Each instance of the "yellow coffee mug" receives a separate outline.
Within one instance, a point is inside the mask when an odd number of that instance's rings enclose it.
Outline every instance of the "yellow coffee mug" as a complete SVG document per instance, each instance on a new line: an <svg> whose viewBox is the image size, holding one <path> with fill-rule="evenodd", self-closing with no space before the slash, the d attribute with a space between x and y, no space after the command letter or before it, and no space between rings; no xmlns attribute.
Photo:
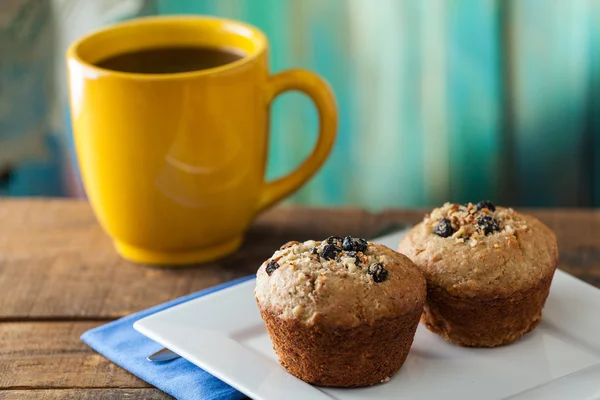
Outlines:
<svg viewBox="0 0 600 400"><path fill-rule="evenodd" d="M143 18L115 25L89 35L72 44L67 53L72 121L78 159L87 195L102 226L113 239L118 253L131 261L150 264L177 265L201 262L224 256L238 248L244 232L257 214L296 190L312 176L325 161L334 143L337 127L337 114L334 97L327 84L312 72L296 69L270 75L268 68L268 43L264 34L255 27L231 20L193 16L172 16ZM320 121L318 141L310 156L293 172L282 178L266 183L264 179L268 145L270 104L277 95L288 90L298 90L308 95L315 103ZM143 50L185 46L233 48L246 54L240 59L217 67L189 72L154 74L121 72L97 67L99 62L116 55Z"/></svg>

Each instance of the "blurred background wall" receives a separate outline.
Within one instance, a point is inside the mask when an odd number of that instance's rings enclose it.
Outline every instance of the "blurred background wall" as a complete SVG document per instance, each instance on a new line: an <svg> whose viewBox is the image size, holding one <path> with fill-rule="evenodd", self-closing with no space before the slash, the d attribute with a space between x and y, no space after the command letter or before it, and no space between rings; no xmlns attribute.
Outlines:
<svg viewBox="0 0 600 400"><path fill-rule="evenodd" d="M341 124L335 150L321 173L287 202L315 205L356 205L375 210L384 207L433 205L448 200L459 202L489 198L500 203L524 206L600 206L600 0L143 0L1 0L0 5L0 195L50 195L83 196L72 150L67 109L64 51L74 38L109 23L141 15L162 14L210 14L247 21L263 29L270 39L272 71L298 66L314 70L330 81L338 100ZM290 93L274 104L268 175L269 180L294 168L309 152L316 136L316 116L308 99Z"/></svg>

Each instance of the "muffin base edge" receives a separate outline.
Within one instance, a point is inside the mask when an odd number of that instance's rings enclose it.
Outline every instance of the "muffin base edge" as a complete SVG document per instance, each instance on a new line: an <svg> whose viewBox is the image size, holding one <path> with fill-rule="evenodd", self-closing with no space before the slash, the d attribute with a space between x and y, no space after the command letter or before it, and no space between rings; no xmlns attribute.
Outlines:
<svg viewBox="0 0 600 400"><path fill-rule="evenodd" d="M363 325L352 328L333 328L312 324L307 324L294 320L286 320L260 307L259 308L280 363L293 375L306 382L320 386L335 387L357 387L374 385L389 380L404 364L414 339L422 309L416 308L401 316L386 318L377 321L372 325Z"/></svg>
<svg viewBox="0 0 600 400"><path fill-rule="evenodd" d="M466 347L494 347L512 343L534 329L539 323L542 317L542 311L549 292L554 273L541 280L538 284L527 289L518 291L507 297L495 299L460 298L449 295L444 289L428 287L428 294L421 321L430 331L455 344Z"/></svg>

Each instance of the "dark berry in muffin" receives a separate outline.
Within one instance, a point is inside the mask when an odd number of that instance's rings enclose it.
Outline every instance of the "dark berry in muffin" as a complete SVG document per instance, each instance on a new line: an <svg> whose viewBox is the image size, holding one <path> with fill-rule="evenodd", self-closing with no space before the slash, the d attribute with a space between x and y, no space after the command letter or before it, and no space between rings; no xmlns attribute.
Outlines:
<svg viewBox="0 0 600 400"><path fill-rule="evenodd" d="M496 208L495 206L491 201L487 200L488 201L481 201L476 204L476 209L479 211L485 208L493 212L497 209Z"/></svg>
<svg viewBox="0 0 600 400"><path fill-rule="evenodd" d="M279 268L279 264L275 261L274 260L270 260L267 265L266 267L266 271L269 276L276 270Z"/></svg>
<svg viewBox="0 0 600 400"><path fill-rule="evenodd" d="M494 218L492 216L484 215L485 216L481 216L478 220L478 224L483 230L486 235L496 232L500 231L500 227L498 221Z"/></svg>
<svg viewBox="0 0 600 400"><path fill-rule="evenodd" d="M435 229L435 233L439 236L444 237L449 237L453 234L453 230L450 219L444 218L440 220Z"/></svg>

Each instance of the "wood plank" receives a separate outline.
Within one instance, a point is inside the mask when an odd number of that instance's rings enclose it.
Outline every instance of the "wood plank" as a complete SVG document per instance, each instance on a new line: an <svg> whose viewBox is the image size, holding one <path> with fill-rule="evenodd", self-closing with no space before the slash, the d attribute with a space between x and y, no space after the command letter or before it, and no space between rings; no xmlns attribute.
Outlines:
<svg viewBox="0 0 600 400"><path fill-rule="evenodd" d="M556 233L559 245L560 261L560 268L596 287L600 288L600 209L563 209L561 210L527 210L546 224Z"/></svg>
<svg viewBox="0 0 600 400"><path fill-rule="evenodd" d="M350 234L368 237L395 223L417 223L422 217L425 210L389 210L375 214L353 209L312 209L297 207L275 209L261 216L252 227L241 250L228 258L194 268L172 270L133 265L117 257L109 240L99 227L89 207L85 202L64 200L0 200L0 294L0 335L0 398L122 398L168 398L159 391L94 352L79 340L81 333L110 319L225 281L254 272L260 263L285 241L324 237L334 234ZM600 288L600 210L530 210L533 214L550 226L557 234L561 255L561 268Z"/></svg>
<svg viewBox="0 0 600 400"><path fill-rule="evenodd" d="M229 280L254 273L258 266L281 244L289 240L301 240L326 237L332 234L350 234L369 237L394 223L415 223L422 219L425 210L389 210L374 214L355 209L314 209L299 207L279 207L261 216L248 232L247 239L240 251L227 258L193 268L165 269L135 265L122 260L114 251L110 241L98 225L88 204L80 201L66 200L0 200L0 294L0 321L41 320L85 320L112 319ZM561 262L566 270L599 287L600 210L525 210L537 216L557 232L561 254Z"/></svg>
<svg viewBox="0 0 600 400"><path fill-rule="evenodd" d="M85 331L103 322L43 322L31 323L0 323L0 389L55 388L147 388L152 386L96 353L79 340L80 335Z"/></svg>
<svg viewBox="0 0 600 400"><path fill-rule="evenodd" d="M68 318L93 319L106 319L115 318L223 282L254 273L260 264L280 245L289 240L303 240L314 237L324 237L340 232L357 235L371 232L373 216L363 211L353 210L316 210L285 208L264 215L253 225L241 250L230 257L194 268L166 269L136 265L121 259L115 252L109 239L101 230L86 203L71 201L6 201L0 201L0 280L0 320Z"/></svg>
<svg viewBox="0 0 600 400"><path fill-rule="evenodd" d="M154 388L130 388L126 389L122 388L110 388L108 389L36 389L30 390L26 389L20 390L0 390L0 399L5 400L14 400L26 398L30 400L54 400L58 399L65 400L96 400L107 399L154 400L173 399L172 397Z"/></svg>
<svg viewBox="0 0 600 400"><path fill-rule="evenodd" d="M536 210L526 209L524 212L530 213L550 227L557 235L560 250L565 252L574 251L600 250L600 209L540 209Z"/></svg>

